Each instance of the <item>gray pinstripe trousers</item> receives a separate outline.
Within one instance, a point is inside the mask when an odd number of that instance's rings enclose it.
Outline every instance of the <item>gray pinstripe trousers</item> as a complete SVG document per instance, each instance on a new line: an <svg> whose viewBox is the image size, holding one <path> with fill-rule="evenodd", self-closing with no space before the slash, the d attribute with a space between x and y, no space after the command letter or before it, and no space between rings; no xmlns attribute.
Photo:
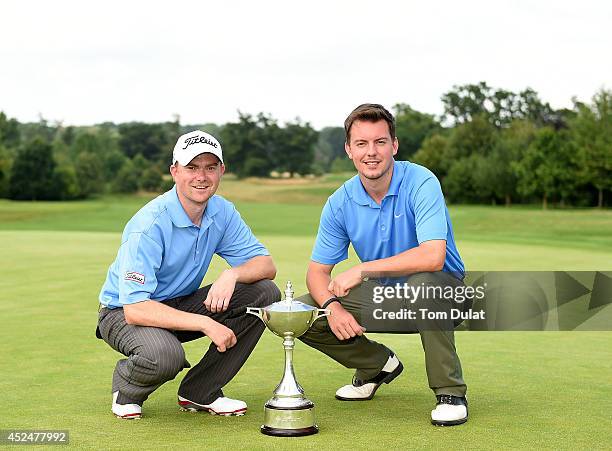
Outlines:
<svg viewBox="0 0 612 451"><path fill-rule="evenodd" d="M223 353L218 352L215 345L211 343L208 350L199 363L189 370L180 384L178 395L200 404L208 404L223 395L222 388L236 375L251 353L264 330L264 324L254 316L246 314L246 306L262 307L280 300L280 291L274 283L267 279L251 284L237 284L228 309L221 313L211 313L202 305L211 285L201 288L191 295L168 300L163 303L182 311L206 315L232 329L237 339L237 344ZM117 362L112 379L112 392L119 391L118 404L135 403L142 404L154 390L177 375L182 369L191 367L181 344L204 336L201 332L189 331L174 331L160 328L131 325L126 323L122 308L110 309L104 308L100 311L98 327L102 339L114 349L128 357Z"/></svg>

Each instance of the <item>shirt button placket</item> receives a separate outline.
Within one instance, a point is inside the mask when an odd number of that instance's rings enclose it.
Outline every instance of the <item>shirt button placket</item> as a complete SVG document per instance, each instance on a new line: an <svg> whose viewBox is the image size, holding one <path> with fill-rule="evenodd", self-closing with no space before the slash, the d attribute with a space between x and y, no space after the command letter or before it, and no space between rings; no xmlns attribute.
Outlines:
<svg viewBox="0 0 612 451"><path fill-rule="evenodd" d="M386 202L388 198L384 198L379 213L380 232L381 240L384 241L388 240L388 217L387 219L390 202Z"/></svg>

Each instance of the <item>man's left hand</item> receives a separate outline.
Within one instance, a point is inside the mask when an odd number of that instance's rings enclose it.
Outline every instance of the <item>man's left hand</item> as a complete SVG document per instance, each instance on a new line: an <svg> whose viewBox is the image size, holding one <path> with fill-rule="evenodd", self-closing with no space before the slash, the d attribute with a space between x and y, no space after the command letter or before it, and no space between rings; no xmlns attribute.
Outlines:
<svg viewBox="0 0 612 451"><path fill-rule="evenodd" d="M212 285L204 302L206 308L213 313L218 313L226 311L228 307L236 285L237 277L231 269L229 269L224 271L221 275Z"/></svg>
<svg viewBox="0 0 612 451"><path fill-rule="evenodd" d="M350 269L339 274L331 280L328 286L328 290L338 297L343 297L347 295L353 287L360 285L363 281L362 276L362 269L360 265L358 265Z"/></svg>

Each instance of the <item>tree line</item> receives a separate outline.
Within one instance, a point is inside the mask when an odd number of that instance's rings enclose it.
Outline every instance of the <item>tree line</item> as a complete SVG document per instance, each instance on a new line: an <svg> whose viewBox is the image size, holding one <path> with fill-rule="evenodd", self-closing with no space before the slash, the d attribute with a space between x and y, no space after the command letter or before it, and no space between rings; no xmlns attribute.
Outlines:
<svg viewBox="0 0 612 451"><path fill-rule="evenodd" d="M449 201L457 203L526 203L541 202L544 209L550 204L584 206L609 205L612 188L612 91L600 89L588 103L573 99L573 108L556 110L541 100L536 92L529 88L517 93L488 86L485 82L454 87L442 96L444 112L440 117L420 112L403 103L395 105L396 133L401 146L396 159L409 160L426 166L438 176ZM136 122L118 124L106 123L81 127L50 124L42 118L36 123L21 123L0 111L0 197L21 200L60 200L81 199L108 192L162 191L173 185L167 175L171 152L178 135L196 128L203 129L218 137L223 146L228 171L239 177L268 177L274 173L285 173L290 176L355 170L344 152L344 131L342 127L326 127L318 131L299 119L281 125L272 116L261 113L254 115L240 113L237 121L224 124L180 124L180 120L155 124Z"/></svg>

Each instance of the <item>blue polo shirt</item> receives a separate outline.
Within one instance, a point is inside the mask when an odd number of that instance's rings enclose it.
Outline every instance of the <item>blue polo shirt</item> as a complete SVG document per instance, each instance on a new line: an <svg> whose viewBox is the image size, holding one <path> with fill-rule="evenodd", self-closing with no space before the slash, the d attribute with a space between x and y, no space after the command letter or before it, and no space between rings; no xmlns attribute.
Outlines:
<svg viewBox="0 0 612 451"><path fill-rule="evenodd" d="M446 240L446 257L443 270L464 278L464 266L455 244L451 222L439 182L433 173L424 167L407 161L394 161L392 179L387 193L379 206L365 190L358 175L347 181L329 197L323 209L318 232L311 258L316 262L324 264L336 264L348 258L348 245L352 244L360 260L364 262L391 257L417 246L421 243L430 240Z"/></svg>
<svg viewBox="0 0 612 451"><path fill-rule="evenodd" d="M127 224L122 235L122 242L115 260L110 267L99 297L100 303L110 308L120 307L149 299L159 301L190 294L199 288L214 254L218 254L232 267L242 264L255 256L270 255L265 247L257 240L232 203L215 194L209 199L199 227L193 224L182 207L175 188L147 203Z"/></svg>

